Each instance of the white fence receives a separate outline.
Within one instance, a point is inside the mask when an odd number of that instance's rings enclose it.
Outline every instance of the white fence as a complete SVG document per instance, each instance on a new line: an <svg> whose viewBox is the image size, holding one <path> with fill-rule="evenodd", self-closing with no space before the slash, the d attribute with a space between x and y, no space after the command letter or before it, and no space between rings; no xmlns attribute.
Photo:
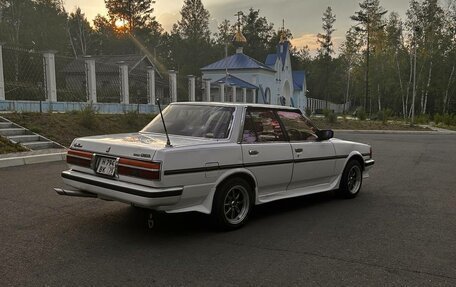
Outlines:
<svg viewBox="0 0 456 287"><path fill-rule="evenodd" d="M258 91L254 89L250 90L230 86L226 93L223 84L213 83L209 80L196 77L179 75L176 71L170 70L163 75L152 65L153 61L145 56L137 55L119 55L73 58L58 55L55 51L40 52L18 48L3 46L0 42L0 111L42 112L51 111L65 112L83 109L89 104L102 113L122 113L128 111L137 111L141 113L149 113L156 112L155 101L158 97L164 105L180 100L191 101L203 101L258 102ZM325 109L340 113L344 111L344 104L336 104L317 99L307 98L304 109L309 108L314 112ZM178 92L182 95L179 99Z"/></svg>

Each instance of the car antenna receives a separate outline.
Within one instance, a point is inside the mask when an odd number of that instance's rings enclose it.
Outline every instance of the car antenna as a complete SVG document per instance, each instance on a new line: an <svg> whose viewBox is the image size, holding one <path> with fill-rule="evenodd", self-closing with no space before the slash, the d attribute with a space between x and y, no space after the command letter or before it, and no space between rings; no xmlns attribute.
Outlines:
<svg viewBox="0 0 456 287"><path fill-rule="evenodd" d="M156 102L159 108L159 110L163 125L164 129L167 139L166 147L172 147L172 145L171 145L169 137L166 126L162 112L162 111L159 99L156 99Z"/></svg>

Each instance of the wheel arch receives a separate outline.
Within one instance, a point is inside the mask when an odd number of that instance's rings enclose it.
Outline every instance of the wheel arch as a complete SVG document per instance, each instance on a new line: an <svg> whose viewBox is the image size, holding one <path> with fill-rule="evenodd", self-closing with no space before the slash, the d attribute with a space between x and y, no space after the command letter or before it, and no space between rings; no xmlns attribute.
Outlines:
<svg viewBox="0 0 456 287"><path fill-rule="evenodd" d="M355 160L358 161L361 166L363 172L365 168L365 163L362 155L358 152L352 152L348 157L344 165L344 169L342 170L345 170L345 168L347 165L351 160Z"/></svg>
<svg viewBox="0 0 456 287"><path fill-rule="evenodd" d="M257 182L253 174L249 170L243 169L238 169L224 174L220 177L215 185L215 191L223 184L230 179L238 177L244 179L251 187L252 192L253 192L252 196L254 196L253 200L256 200L257 190Z"/></svg>
<svg viewBox="0 0 456 287"><path fill-rule="evenodd" d="M252 188L253 196L252 200L253 204L257 204L258 185L255 177L252 172L243 168L238 169L234 169L224 173L218 178L213 187L210 193L205 200L204 205L209 212L209 214L212 210L214 200L214 196L220 186L228 180L234 178L239 177L247 181Z"/></svg>

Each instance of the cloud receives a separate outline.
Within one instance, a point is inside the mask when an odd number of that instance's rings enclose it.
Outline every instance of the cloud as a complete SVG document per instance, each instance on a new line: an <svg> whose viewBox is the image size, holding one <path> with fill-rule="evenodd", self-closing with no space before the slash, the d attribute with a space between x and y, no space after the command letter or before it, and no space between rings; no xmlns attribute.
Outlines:
<svg viewBox="0 0 456 287"><path fill-rule="evenodd" d="M299 49L305 46L308 46L311 51L313 51L317 50L319 46L317 43L317 34L304 34L298 37L294 37L291 41L292 45L297 48Z"/></svg>
<svg viewBox="0 0 456 287"><path fill-rule="evenodd" d="M319 47L319 45L317 42L317 34L312 34L308 33L310 34L304 34L299 37L296 37L291 40L291 42L293 46L299 49L307 45L312 55L315 55ZM344 39L343 37L337 36L333 36L332 40L333 40L334 49L335 55L339 54L340 45L343 43Z"/></svg>
<svg viewBox="0 0 456 287"><path fill-rule="evenodd" d="M180 18L180 13L178 12L174 13L170 13L166 12L167 13L163 13L157 16L157 21L162 24L163 28L167 31L171 31L172 29L173 24L177 23Z"/></svg>

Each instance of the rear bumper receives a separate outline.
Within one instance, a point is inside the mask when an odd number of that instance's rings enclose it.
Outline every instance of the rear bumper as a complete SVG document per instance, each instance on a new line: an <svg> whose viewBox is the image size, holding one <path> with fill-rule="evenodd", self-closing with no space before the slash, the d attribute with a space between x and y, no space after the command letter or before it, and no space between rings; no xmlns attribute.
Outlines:
<svg viewBox="0 0 456 287"><path fill-rule="evenodd" d="M156 188L108 179L103 178L88 174L72 170L63 171L61 175L65 184L67 184L81 191L87 192L95 194L100 198L119 201L127 203L131 203L135 205L149 208L161 206L172 205L178 203L182 195L183 189L182 187L165 188Z"/></svg>

